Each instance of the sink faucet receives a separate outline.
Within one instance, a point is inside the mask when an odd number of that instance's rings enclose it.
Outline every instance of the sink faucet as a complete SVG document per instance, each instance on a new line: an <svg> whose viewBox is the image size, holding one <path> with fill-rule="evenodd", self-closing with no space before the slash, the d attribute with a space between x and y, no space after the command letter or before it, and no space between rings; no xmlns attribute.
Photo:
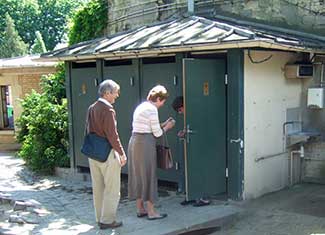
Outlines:
<svg viewBox="0 0 325 235"><path fill-rule="evenodd" d="M283 136L285 136L286 132L286 126L290 124L291 125L295 124L296 123L302 124L301 125L302 128L303 122L301 121L286 121L288 122L284 122L283 125Z"/></svg>

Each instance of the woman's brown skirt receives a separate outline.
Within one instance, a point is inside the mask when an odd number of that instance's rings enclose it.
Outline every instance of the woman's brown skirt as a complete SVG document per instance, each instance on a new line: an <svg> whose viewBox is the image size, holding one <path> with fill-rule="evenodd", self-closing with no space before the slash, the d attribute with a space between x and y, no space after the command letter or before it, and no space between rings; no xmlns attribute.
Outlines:
<svg viewBox="0 0 325 235"><path fill-rule="evenodd" d="M137 199L141 199L144 201L149 201L153 202L157 201L158 197L157 186L157 175L156 142L156 138L151 134L133 133L130 139L128 147L128 195L130 200Z"/></svg>

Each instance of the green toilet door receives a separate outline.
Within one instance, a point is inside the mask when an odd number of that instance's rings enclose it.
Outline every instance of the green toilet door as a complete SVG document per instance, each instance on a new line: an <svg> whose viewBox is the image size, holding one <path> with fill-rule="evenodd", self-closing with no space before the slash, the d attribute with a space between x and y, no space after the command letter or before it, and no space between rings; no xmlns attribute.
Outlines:
<svg viewBox="0 0 325 235"><path fill-rule="evenodd" d="M75 163L77 167L89 167L87 156L83 155L80 150L83 142L85 130L85 126L86 116L89 105L90 105L98 99L97 92L99 80L97 75L96 64L95 62L91 62L87 63L72 63L71 76L72 104L72 115L73 137L74 151L75 159Z"/></svg>
<svg viewBox="0 0 325 235"><path fill-rule="evenodd" d="M132 60L122 60L120 61L106 61L104 65L104 79L110 78L117 82L120 86L120 91L121 93L119 97L113 105L116 112L117 123L119 136L124 149L127 154L129 140L132 133L132 124L133 112L140 100L139 95L139 82L137 66ZM127 166L122 168L122 173L128 173Z"/></svg>
<svg viewBox="0 0 325 235"><path fill-rule="evenodd" d="M186 187L186 196L187 200L191 200L199 198L203 196L209 196L226 192L226 100L225 77L225 61L221 59L183 59L183 72L184 105L185 109L184 116L184 127L186 131L186 138L184 142Z"/></svg>

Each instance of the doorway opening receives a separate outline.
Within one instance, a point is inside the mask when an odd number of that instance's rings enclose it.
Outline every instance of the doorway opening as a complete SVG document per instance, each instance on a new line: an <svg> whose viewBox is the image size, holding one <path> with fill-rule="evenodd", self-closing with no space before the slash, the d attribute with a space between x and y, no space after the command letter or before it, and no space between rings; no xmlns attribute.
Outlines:
<svg viewBox="0 0 325 235"><path fill-rule="evenodd" d="M0 130L13 130L14 128L14 117L13 108L12 93L11 86L0 86Z"/></svg>

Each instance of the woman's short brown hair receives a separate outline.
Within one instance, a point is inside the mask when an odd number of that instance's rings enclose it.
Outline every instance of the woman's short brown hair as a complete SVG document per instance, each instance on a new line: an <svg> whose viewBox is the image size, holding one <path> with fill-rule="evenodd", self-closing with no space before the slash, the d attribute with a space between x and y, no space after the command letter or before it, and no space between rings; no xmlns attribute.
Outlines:
<svg viewBox="0 0 325 235"><path fill-rule="evenodd" d="M166 100L169 95L166 88L165 87L161 85L158 85L154 87L149 91L147 98L147 100L154 102L156 102L159 97L160 99L161 100Z"/></svg>

